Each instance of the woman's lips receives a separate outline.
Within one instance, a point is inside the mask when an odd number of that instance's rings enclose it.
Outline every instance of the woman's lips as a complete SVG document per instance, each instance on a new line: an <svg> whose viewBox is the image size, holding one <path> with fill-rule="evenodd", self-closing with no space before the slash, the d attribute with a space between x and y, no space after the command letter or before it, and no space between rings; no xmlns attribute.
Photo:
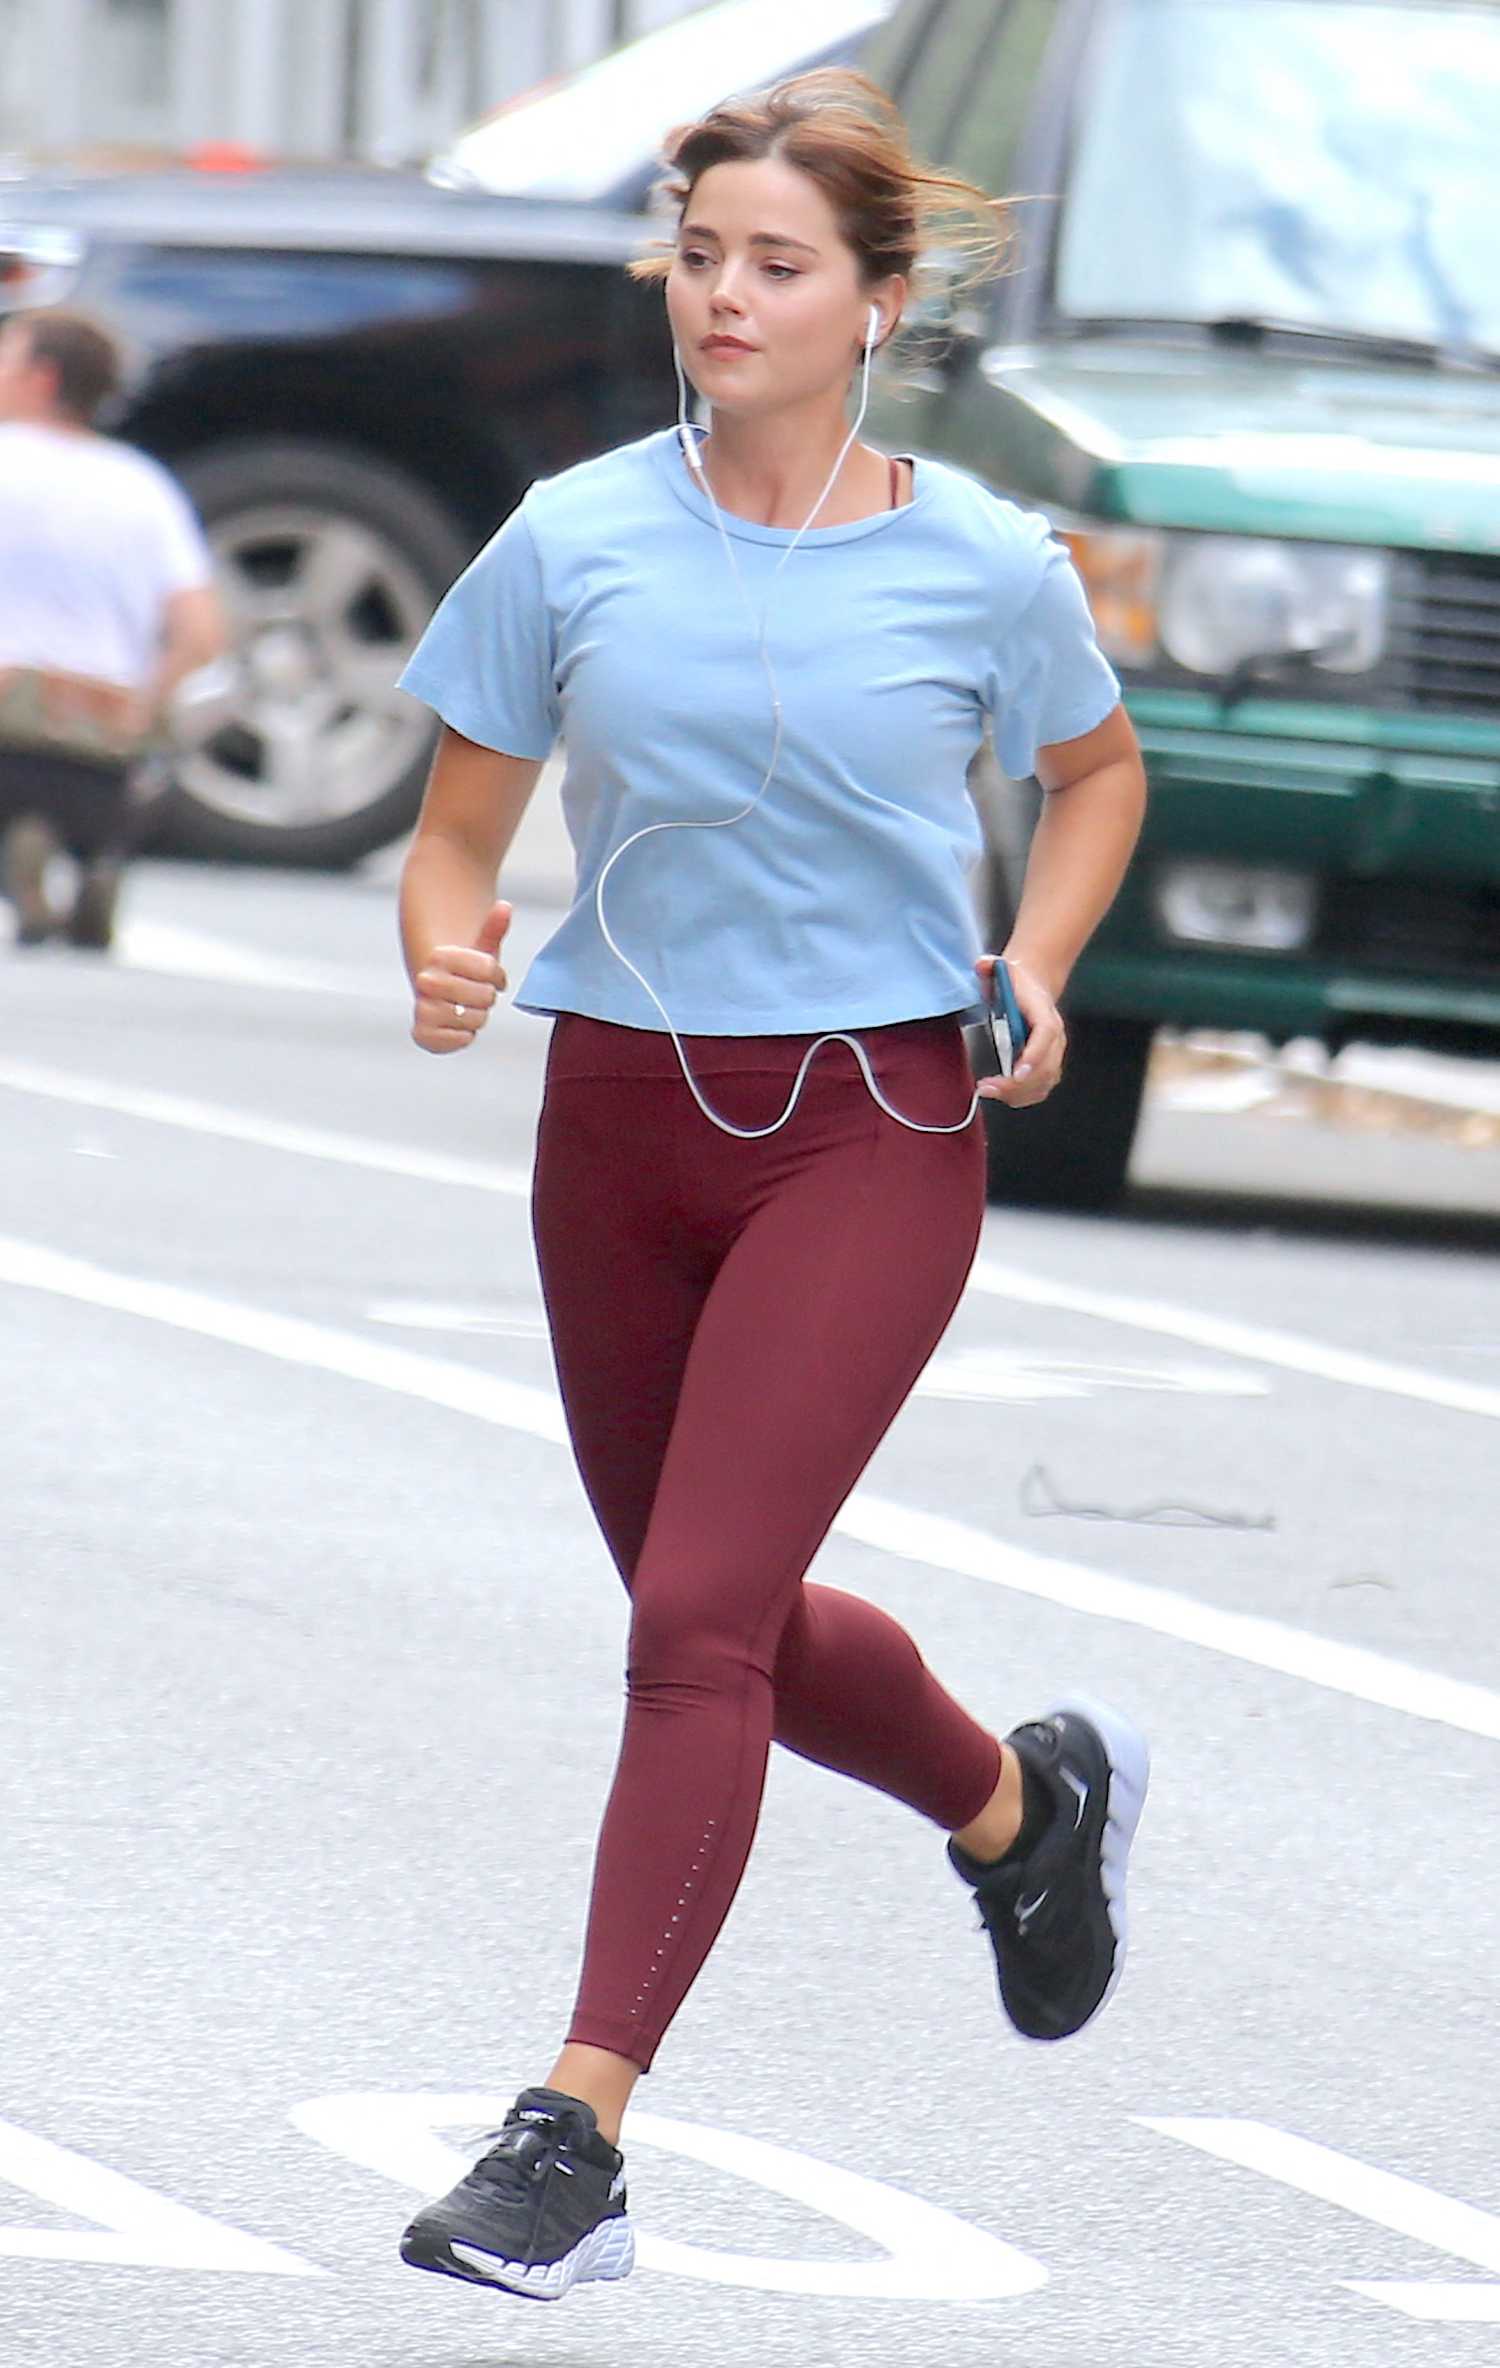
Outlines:
<svg viewBox="0 0 1500 2368"><path fill-rule="evenodd" d="M702 351L751 353L754 349L744 341L727 336L711 336L702 341Z"/></svg>

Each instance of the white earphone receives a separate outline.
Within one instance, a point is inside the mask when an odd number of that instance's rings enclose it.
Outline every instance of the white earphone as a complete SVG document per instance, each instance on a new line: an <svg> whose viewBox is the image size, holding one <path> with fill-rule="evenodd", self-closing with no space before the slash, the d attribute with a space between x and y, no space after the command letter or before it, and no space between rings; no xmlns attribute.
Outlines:
<svg viewBox="0 0 1500 2368"><path fill-rule="evenodd" d="M855 1034L833 1030L816 1037L803 1056L782 1113L768 1125L753 1128L736 1125L713 1109L694 1078L678 1031L655 988L617 943L605 916L604 888L616 863L641 840L660 831L727 828L745 820L756 810L775 776L781 748L783 719L780 695L767 644L769 597L757 617L701 456L698 433L688 418L687 385L680 354L674 339L673 356L679 393L678 436L686 462L710 503L725 555L747 614L769 690L773 725L770 761L755 794L742 809L725 817L689 818L652 823L628 836L602 866L594 887L596 918L605 943L651 1000L670 1034L684 1080L703 1114L722 1132L750 1141L776 1133L793 1115L813 1059L826 1043L843 1043L851 1049L868 1090L880 1109L908 1130L944 1136L967 1130L979 1105L977 1089L961 1119L946 1126L917 1121L896 1110L881 1091L865 1048ZM868 403L871 358L884 325L880 309L872 303L867 312L860 399L856 416L819 497L785 549L773 573L773 583L825 504L860 429ZM880 805L872 793L860 789L857 793Z"/></svg>

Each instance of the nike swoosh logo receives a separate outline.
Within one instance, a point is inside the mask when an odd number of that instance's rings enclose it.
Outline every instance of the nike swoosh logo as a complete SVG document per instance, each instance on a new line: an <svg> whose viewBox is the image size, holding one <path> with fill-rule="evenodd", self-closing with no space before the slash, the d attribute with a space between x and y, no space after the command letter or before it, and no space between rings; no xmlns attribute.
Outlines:
<svg viewBox="0 0 1500 2368"><path fill-rule="evenodd" d="M1049 1891L1045 1889L1032 1900L1018 1902L1016 1913L1018 1925L1024 1927L1044 1904L1049 1896Z"/></svg>
<svg viewBox="0 0 1500 2368"><path fill-rule="evenodd" d="M1077 1806L1074 1823L1075 1831L1081 1825L1090 1797L1090 1786L1065 1768L1060 1771L1063 1779L1075 1795Z"/></svg>

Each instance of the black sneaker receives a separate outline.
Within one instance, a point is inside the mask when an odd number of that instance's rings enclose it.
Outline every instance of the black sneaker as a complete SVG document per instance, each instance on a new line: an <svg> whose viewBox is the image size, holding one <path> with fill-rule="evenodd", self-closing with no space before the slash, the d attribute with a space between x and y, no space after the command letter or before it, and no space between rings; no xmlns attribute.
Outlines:
<svg viewBox="0 0 1500 2368"><path fill-rule="evenodd" d="M599 2135L593 2108L562 2093L540 2088L522 2092L491 2148L444 2198L422 2208L401 2237L400 2254L409 2265L542 2301L556 2301L576 2282L623 2279L634 2266L634 2236L627 2218L622 2154Z"/></svg>
<svg viewBox="0 0 1500 2368"><path fill-rule="evenodd" d="M120 877L119 864L101 858L85 867L80 878L67 928L70 941L77 948L108 951L113 940Z"/></svg>
<svg viewBox="0 0 1500 2368"><path fill-rule="evenodd" d="M1028 2038L1050 2042L1076 2033L1104 2006L1121 1976L1127 1947L1125 1866L1148 1786L1149 1755L1145 1739L1127 1720L1104 1706L1074 1699L1017 1728L1006 1739L1052 1809L1044 1833L1028 1852L984 1866L950 1841L949 1856L958 1873L972 1888L995 1951L1002 2004L1014 2027Z"/></svg>

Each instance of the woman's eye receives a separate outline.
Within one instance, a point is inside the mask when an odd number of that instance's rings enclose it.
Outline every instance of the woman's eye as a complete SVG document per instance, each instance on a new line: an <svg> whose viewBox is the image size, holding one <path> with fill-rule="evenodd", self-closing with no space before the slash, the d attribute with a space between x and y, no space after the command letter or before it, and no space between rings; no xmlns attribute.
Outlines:
<svg viewBox="0 0 1500 2368"><path fill-rule="evenodd" d="M677 261L686 270L694 271L712 264L712 258L706 251L697 249L678 249ZM763 266L765 273L776 281L788 281L801 275L797 268L772 260Z"/></svg>

